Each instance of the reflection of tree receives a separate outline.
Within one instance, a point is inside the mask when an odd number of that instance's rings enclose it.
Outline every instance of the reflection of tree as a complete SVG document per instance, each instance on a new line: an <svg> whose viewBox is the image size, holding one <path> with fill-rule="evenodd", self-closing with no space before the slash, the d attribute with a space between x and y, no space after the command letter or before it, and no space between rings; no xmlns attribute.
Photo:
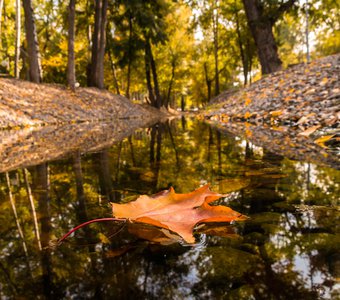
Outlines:
<svg viewBox="0 0 340 300"><path fill-rule="evenodd" d="M151 128L150 149L150 169L152 170L153 174L153 178L152 185L155 191L157 190L158 186L158 181L159 173L161 165L161 154L162 138L162 134L164 125L160 123L158 123ZM155 149L156 146L156 151Z"/></svg>
<svg viewBox="0 0 340 300"><path fill-rule="evenodd" d="M112 179L113 175L110 166L110 160L109 151L110 150L106 149L94 155L96 156L94 160L96 164L96 168L98 173L99 185L100 194L105 197L105 200L112 202L119 202L120 198L120 193L114 190L113 181ZM117 168L116 172L118 173L119 167L119 155L118 157Z"/></svg>
<svg viewBox="0 0 340 300"><path fill-rule="evenodd" d="M11 204L11 206L15 220L15 221L20 238L22 242L23 249L26 257L28 257L28 252L26 243L23 232L18 216L15 204L12 192L11 187L9 175L7 172L5 175L6 176L6 180L8 192L9 199Z"/></svg>
<svg viewBox="0 0 340 300"><path fill-rule="evenodd" d="M76 211L78 222L82 223L88 220L88 217L86 205L86 201L84 189L83 176L81 161L81 155L79 151L75 153L74 152L73 161L73 172L74 170L76 188L77 204Z"/></svg>
<svg viewBox="0 0 340 300"><path fill-rule="evenodd" d="M25 169L23 170L24 174L24 178L27 196L28 199L30 203L33 221L34 223L34 229L36 237L39 250L43 250L42 249L40 238L40 234L39 230L37 217L36 214L36 210L33 197L32 194L30 184L28 180L28 173L27 169Z"/></svg>
<svg viewBox="0 0 340 300"><path fill-rule="evenodd" d="M48 299L54 299L56 291L53 282L53 272L52 259L50 251L48 248L51 238L51 232L52 228L50 216L50 198L49 194L50 192L49 171L47 163L45 163L35 167L31 170L32 178L32 194L38 202L39 211L40 215L41 233L41 245L43 249L40 253L41 264L42 270L42 281L44 296Z"/></svg>

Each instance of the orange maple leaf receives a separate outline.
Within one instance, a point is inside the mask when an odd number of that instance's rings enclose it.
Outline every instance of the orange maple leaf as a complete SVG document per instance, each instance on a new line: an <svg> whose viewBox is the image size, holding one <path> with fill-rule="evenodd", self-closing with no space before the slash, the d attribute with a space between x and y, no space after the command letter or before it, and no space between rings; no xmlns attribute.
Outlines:
<svg viewBox="0 0 340 300"><path fill-rule="evenodd" d="M153 196L142 195L136 200L126 204L120 204L112 203L113 214L114 218L108 218L94 219L81 224L72 229L62 237L56 241L56 245L60 244L69 236L77 230L92 223L99 222L113 221L124 222L129 221L135 224L147 224L168 230L180 236L188 243L194 243L195 239L193 235L193 231L196 225L200 223L241 221L248 218L226 206L211 206L210 203L224 196L214 192L209 189L209 185L206 185L190 193L184 194L176 194L172 187L168 190L159 193ZM143 229L144 230L136 230L143 236L147 236L149 240L156 241L167 242L162 233L152 231ZM174 241L173 234L169 232L164 235Z"/></svg>
<svg viewBox="0 0 340 300"><path fill-rule="evenodd" d="M193 231L195 226L200 223L217 222L227 222L245 220L245 216L225 206L211 206L210 203L224 196L224 195L213 192L209 189L209 185L206 185L190 193L186 194L176 194L173 188L151 197L145 195L141 196L135 201L125 204L120 204L112 203L113 215L118 218L125 218L133 222L144 223L167 229L178 234L188 243L194 243Z"/></svg>

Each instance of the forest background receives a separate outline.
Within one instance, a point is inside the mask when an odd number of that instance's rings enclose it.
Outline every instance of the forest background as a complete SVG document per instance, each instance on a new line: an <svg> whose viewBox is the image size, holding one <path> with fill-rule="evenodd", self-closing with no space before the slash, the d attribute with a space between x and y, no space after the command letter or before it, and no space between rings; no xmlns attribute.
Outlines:
<svg viewBox="0 0 340 300"><path fill-rule="evenodd" d="M156 107L191 108L204 106L212 98L224 90L237 89L253 82L265 74L320 57L340 52L340 9L337 1L329 0L224 0L195 0L191 1L149 0L145 1L131 0L81 0L77 1L43 0L0 0L0 75L38 82L67 84L72 90L77 86L93 86L123 95L138 103L146 102Z"/></svg>

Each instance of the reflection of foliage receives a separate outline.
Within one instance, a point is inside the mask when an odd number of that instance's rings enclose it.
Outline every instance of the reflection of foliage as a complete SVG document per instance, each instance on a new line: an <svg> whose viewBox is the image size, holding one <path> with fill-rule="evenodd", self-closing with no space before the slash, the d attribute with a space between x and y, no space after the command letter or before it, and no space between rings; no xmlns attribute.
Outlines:
<svg viewBox="0 0 340 300"><path fill-rule="evenodd" d="M187 120L183 123L159 124L153 128L136 132L132 137L114 145L104 151L80 156L79 152L69 158L38 167L29 168L28 182L32 190L43 242L58 237L85 219L110 216L109 200L114 202L129 201L137 194L152 194L173 185L178 192L185 193L208 181L214 186L223 188L223 182L244 179L246 184L220 202L251 217L248 222L233 227L238 236L230 237L226 234L215 236L203 233L206 228L198 229L199 245L187 248L177 244L166 246L151 244L132 235L126 228L120 231L120 225L108 224L94 225L78 233L61 247L54 250L38 250L33 221L22 170L9 172L11 187L19 219L28 248L28 257L24 253L9 200L5 174L0 174L0 207L2 211L0 218L0 267L1 297L52 298L82 297L87 298L143 298L152 299L156 298L171 299L181 298L212 299L327 299L336 298L335 280L338 276L339 248L338 211L334 208L339 190L339 172L333 169L294 162L272 154L240 139L219 133L205 125ZM48 188L42 189L43 184L48 184Z"/></svg>

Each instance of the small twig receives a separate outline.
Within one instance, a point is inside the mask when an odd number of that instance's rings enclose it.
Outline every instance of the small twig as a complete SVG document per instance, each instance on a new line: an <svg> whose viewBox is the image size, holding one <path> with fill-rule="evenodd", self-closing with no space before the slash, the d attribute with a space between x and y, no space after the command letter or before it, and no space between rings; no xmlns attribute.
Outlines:
<svg viewBox="0 0 340 300"><path fill-rule="evenodd" d="M79 229L88 225L92 223L98 222L115 221L126 221L126 219L110 218L103 218L99 219L94 219L83 223L73 228L59 239L58 238L57 244L58 246L69 236L74 232Z"/></svg>

